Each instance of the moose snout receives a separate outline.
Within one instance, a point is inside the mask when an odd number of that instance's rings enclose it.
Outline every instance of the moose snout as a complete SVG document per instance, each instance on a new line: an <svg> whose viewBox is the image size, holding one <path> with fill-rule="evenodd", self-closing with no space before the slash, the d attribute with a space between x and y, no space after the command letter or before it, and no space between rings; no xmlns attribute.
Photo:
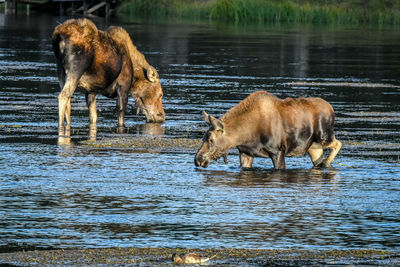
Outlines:
<svg viewBox="0 0 400 267"><path fill-rule="evenodd" d="M199 167L200 166L200 162L197 157L198 156L195 156L194 161L196 167Z"/></svg>
<svg viewBox="0 0 400 267"><path fill-rule="evenodd" d="M195 158L195 166L197 167L201 166L202 167L207 168L209 164L209 160L205 158L201 155L196 155Z"/></svg>
<svg viewBox="0 0 400 267"><path fill-rule="evenodd" d="M165 113L162 109L162 111L156 112L149 114L146 117L147 122L152 123L161 123L165 121Z"/></svg>
<svg viewBox="0 0 400 267"><path fill-rule="evenodd" d="M162 111L158 113L157 113L155 117L155 122L156 122L160 123L165 121L165 113L166 112Z"/></svg>

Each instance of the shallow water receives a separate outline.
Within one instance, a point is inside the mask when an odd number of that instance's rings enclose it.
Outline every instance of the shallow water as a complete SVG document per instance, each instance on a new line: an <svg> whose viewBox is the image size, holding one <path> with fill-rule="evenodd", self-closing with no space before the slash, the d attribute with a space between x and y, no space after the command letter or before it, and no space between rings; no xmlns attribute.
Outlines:
<svg viewBox="0 0 400 267"><path fill-rule="evenodd" d="M398 250L400 237L400 79L400 32L389 29L340 29L280 26L237 28L225 26L161 24L150 24L116 21L110 23L124 26L131 34L136 45L159 71L165 95L164 102L167 120L164 124L145 124L143 115L136 116L130 99L125 134L116 133L115 100L98 97L99 117L96 137L88 128L88 114L82 92L75 92L72 107L72 125L71 138L57 138L57 97L59 90L50 38L53 27L66 18L52 17L5 17L0 15L0 249L4 250L28 247L54 248L115 247L172 247L205 248L210 247L332 249L367 248ZM287 158L287 171L273 171L270 159L256 159L254 169L240 170L237 152L232 149L228 164L214 162L208 169L196 169L193 162L195 149L139 149L135 147L95 147L86 145L84 141L95 138L100 142L122 138L126 140L154 135L170 138L199 139L207 128L201 114L202 109L219 117L254 90L267 90L281 97L321 96L332 104L336 112L336 135L344 144L332 169L312 169L309 157ZM103 29L106 23L98 19L97 23Z"/></svg>

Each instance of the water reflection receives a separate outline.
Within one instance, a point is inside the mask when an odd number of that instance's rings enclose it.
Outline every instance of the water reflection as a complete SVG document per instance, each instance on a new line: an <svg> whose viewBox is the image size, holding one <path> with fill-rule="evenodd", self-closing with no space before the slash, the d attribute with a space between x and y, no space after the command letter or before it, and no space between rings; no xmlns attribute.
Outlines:
<svg viewBox="0 0 400 267"><path fill-rule="evenodd" d="M83 141L96 142L98 135L98 126L95 124L90 124L86 127L80 128L72 128L69 126L60 127L58 131L57 144L60 145L69 146L74 145L73 138L80 142ZM128 127L124 127L108 128L109 129L101 128L100 130L101 136L104 137L107 132L115 133L119 134L121 138L124 136L126 137L130 135L154 135L161 136L165 134L165 125L158 123L145 123L143 124L136 124L133 126Z"/></svg>
<svg viewBox="0 0 400 267"><path fill-rule="evenodd" d="M71 127L69 126L62 126L64 127L59 127L58 134L58 142L57 140L58 145L62 145L66 146L71 145Z"/></svg>
<svg viewBox="0 0 400 267"><path fill-rule="evenodd" d="M165 127L163 124L159 123L146 123L144 124L137 124L133 127L136 134L151 135L159 135L161 136L165 134ZM130 129L129 129L130 131L132 130Z"/></svg>
<svg viewBox="0 0 400 267"><path fill-rule="evenodd" d="M265 27L241 29L208 25L182 25L127 23L116 21L110 23L124 26L132 35L135 44L158 70L165 94L165 109L168 116L165 124L147 124L130 112L126 114L127 129L115 129L115 103L99 96L99 119L96 129L87 125L87 111L83 93L78 90L74 95L72 114L74 121L72 127L58 134L57 96L59 89L50 37L54 26L67 18L61 17L0 19L0 200L0 248L21 244L60 248L131 246L285 248L339 249L360 248L397 249L400 236L399 184L400 88L386 85L399 84L400 68L399 32L392 30ZM218 117L254 90L267 90L281 97L314 96L322 97L332 103L337 115L336 135L345 142L337 160L355 168L308 169L309 160L289 161L290 167L285 171L257 168L240 171L237 159L233 167L217 165L214 169L194 169L193 164L194 148L160 151L153 153L126 148L110 147L99 148L82 145L81 141L97 141L162 135L164 139L201 138L206 128L201 111L206 110ZM104 29L107 22L100 20L96 24Z"/></svg>
<svg viewBox="0 0 400 267"><path fill-rule="evenodd" d="M304 169L271 170L269 169L253 168L251 169L244 169L239 172L215 171L216 170L210 171L199 169L195 170L201 173L205 178L205 184L214 186L218 185L222 185L234 187L275 186L281 187L291 183L308 184L315 184L313 185L324 183L337 184L339 181L336 176L339 170L335 168L323 169L318 168Z"/></svg>
<svg viewBox="0 0 400 267"><path fill-rule="evenodd" d="M93 142L95 142L97 138L97 124L90 124L89 127L89 136L88 141ZM118 128L120 128L119 126Z"/></svg>

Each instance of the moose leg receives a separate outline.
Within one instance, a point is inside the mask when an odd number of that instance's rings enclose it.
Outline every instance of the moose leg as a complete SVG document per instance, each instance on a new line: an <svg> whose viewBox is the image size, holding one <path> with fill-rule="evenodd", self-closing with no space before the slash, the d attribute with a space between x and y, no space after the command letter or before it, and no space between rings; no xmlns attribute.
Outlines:
<svg viewBox="0 0 400 267"><path fill-rule="evenodd" d="M77 85L78 79L72 76L68 76L65 84L61 92L58 97L59 120L59 128L63 127L64 125L64 119L66 119L68 127L70 124L70 118L71 104L70 100L72 95L76 89Z"/></svg>
<svg viewBox="0 0 400 267"><path fill-rule="evenodd" d="M60 88L63 89L65 85L65 81L66 75L65 70L60 62L58 62L57 67L58 76ZM68 134L67 129L64 129L64 127L59 127L59 136L62 136ZM65 142L61 142L59 143L63 143ZM59 122L60 124L60 119Z"/></svg>
<svg viewBox="0 0 400 267"><path fill-rule="evenodd" d="M251 168L253 163L254 158L253 157L246 154L242 152L240 152L240 163L242 168Z"/></svg>
<svg viewBox="0 0 400 267"><path fill-rule="evenodd" d="M71 122L70 115L71 117L71 97L70 97L67 102L66 108L65 109L65 113L66 125L69 126L70 126Z"/></svg>
<svg viewBox="0 0 400 267"><path fill-rule="evenodd" d="M90 124L93 125L97 123L97 118L96 99L96 94L86 92L85 97L87 106L89 110L89 116Z"/></svg>
<svg viewBox="0 0 400 267"><path fill-rule="evenodd" d="M272 159L273 163L275 169L284 169L286 168L285 164L284 153L283 151L279 151L279 152L275 154L269 153L270 158Z"/></svg>
<svg viewBox="0 0 400 267"><path fill-rule="evenodd" d="M314 142L310 148L309 147L308 153L313 163L314 167L321 167L323 163L324 160L323 155L323 149L322 145L315 143Z"/></svg>
<svg viewBox="0 0 400 267"><path fill-rule="evenodd" d="M58 63L57 66L57 70L58 74L59 84L61 89L64 88L66 75L65 70L61 63Z"/></svg>
<svg viewBox="0 0 400 267"><path fill-rule="evenodd" d="M128 96L129 88L121 88L119 85L117 91L117 103L118 121L118 126L120 127L124 127L124 120L125 112L128 100Z"/></svg>
<svg viewBox="0 0 400 267"><path fill-rule="evenodd" d="M131 59L124 55L122 69L117 79L117 83L115 84L116 88L117 96L117 104L118 120L118 124L119 128L124 127L124 117L128 100L129 93L132 83L133 76Z"/></svg>
<svg viewBox="0 0 400 267"><path fill-rule="evenodd" d="M324 165L326 167L330 167L330 165L333 160L334 159L341 148L342 147L342 143L338 140L336 138L327 146L330 150L330 153L327 159L325 160Z"/></svg>

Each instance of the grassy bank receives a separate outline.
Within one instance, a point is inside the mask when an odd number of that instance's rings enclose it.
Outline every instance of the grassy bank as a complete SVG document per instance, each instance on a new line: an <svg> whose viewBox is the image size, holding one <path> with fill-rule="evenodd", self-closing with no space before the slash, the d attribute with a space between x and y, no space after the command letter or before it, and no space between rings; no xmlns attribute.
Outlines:
<svg viewBox="0 0 400 267"><path fill-rule="evenodd" d="M274 0L127 0L118 8L118 14L123 16L151 18L166 18L200 20L222 21L236 24L257 23L261 24L266 23L296 23L319 24L358 25L366 24L381 25L400 25L400 3L396 1L374 0L366 1L314 0L307 1L303 0L282 1Z"/></svg>

